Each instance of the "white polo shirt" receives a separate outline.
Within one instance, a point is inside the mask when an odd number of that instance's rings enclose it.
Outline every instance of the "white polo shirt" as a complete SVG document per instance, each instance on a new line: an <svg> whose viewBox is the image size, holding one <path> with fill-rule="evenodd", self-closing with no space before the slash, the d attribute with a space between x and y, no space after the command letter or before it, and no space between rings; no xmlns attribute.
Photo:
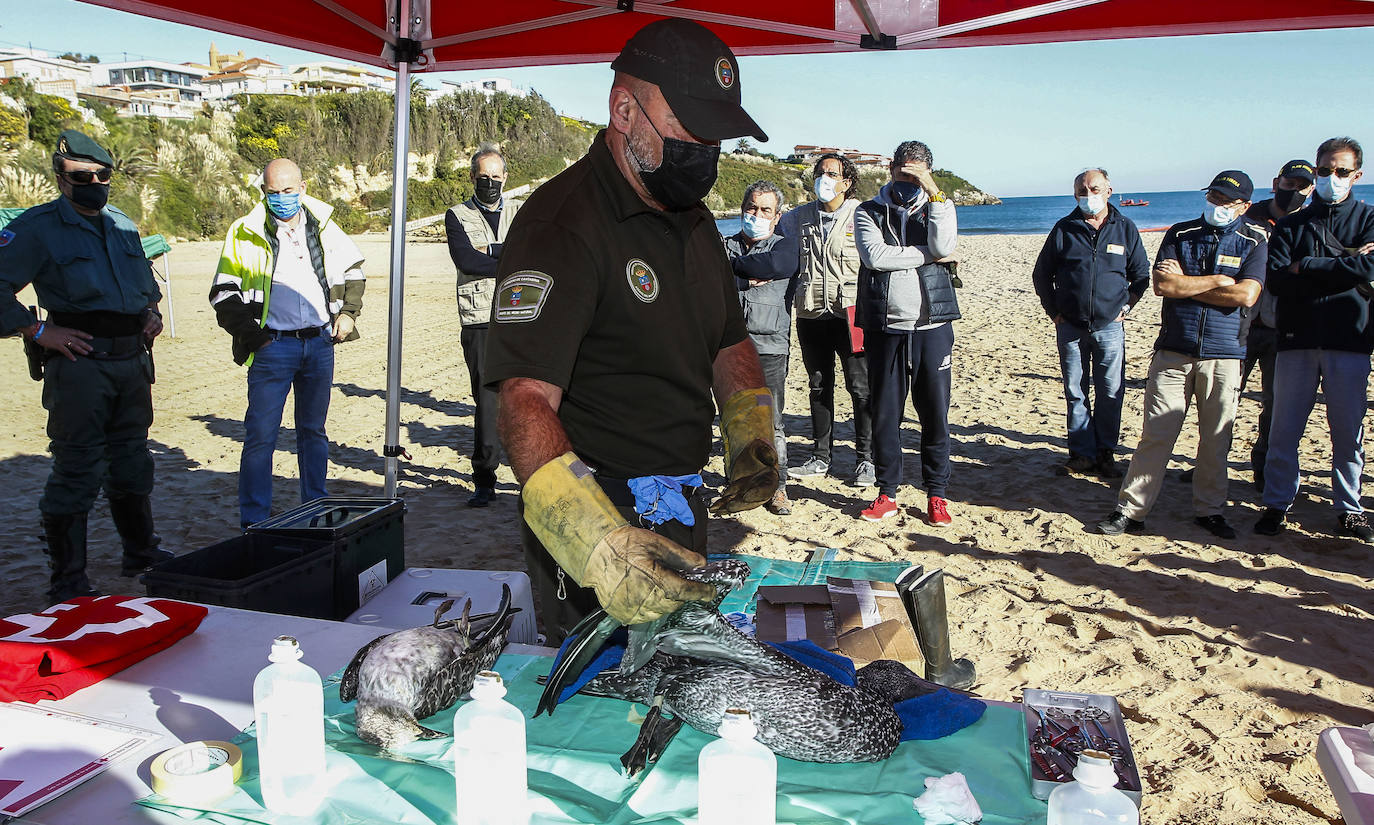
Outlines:
<svg viewBox="0 0 1374 825"><path fill-rule="evenodd" d="M273 279L266 323L268 328L278 330L291 330L325 326L329 321L325 293L311 263L306 237L308 229L303 215L296 228L283 221L277 221L278 255Z"/></svg>

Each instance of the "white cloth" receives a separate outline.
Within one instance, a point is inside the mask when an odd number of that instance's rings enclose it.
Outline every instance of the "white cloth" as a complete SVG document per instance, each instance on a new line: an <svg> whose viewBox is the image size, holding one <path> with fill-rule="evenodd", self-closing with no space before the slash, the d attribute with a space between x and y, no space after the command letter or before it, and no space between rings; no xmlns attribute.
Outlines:
<svg viewBox="0 0 1374 825"><path fill-rule="evenodd" d="M302 214L298 226L292 227L282 220L277 223L278 252L266 322L267 328L279 330L293 330L311 327L321 327L328 323L325 293L312 265L306 239L307 223Z"/></svg>
<svg viewBox="0 0 1374 825"><path fill-rule="evenodd" d="M914 800L914 807L923 818L926 825L966 825L982 820L982 812L971 792L962 773L956 772L939 777L927 777L925 781L926 791Z"/></svg>

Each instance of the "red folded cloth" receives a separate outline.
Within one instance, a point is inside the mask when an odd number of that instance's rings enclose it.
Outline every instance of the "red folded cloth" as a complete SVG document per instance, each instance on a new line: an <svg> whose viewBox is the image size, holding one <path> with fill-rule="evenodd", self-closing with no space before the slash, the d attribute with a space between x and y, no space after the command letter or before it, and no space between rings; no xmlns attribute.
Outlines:
<svg viewBox="0 0 1374 825"><path fill-rule="evenodd" d="M118 596L79 597L34 614L21 614L0 620L0 701L36 702L42 699L61 699L167 647L195 630L208 611L204 606L157 598Z"/></svg>

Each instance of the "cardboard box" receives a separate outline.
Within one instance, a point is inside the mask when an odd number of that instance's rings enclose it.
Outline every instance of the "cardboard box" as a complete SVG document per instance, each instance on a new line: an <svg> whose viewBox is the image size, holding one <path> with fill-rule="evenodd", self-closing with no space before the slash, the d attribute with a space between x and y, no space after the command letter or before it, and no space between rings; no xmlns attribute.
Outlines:
<svg viewBox="0 0 1374 825"><path fill-rule="evenodd" d="M839 651L853 660L857 668L881 658L900 661L917 673L924 673L924 661L897 586L891 583L858 579L827 577L827 589L831 605L836 639Z"/></svg>
<svg viewBox="0 0 1374 825"><path fill-rule="evenodd" d="M808 639L827 650L838 651L829 589L824 585L783 585L779 586L762 586L758 588L755 614L756 636L760 641L779 642Z"/></svg>

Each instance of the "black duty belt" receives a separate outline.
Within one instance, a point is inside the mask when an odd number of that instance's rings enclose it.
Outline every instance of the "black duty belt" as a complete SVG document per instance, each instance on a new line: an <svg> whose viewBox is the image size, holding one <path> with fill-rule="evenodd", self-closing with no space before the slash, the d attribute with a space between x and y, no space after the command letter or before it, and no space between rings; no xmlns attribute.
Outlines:
<svg viewBox="0 0 1374 825"><path fill-rule="evenodd" d="M51 324L83 331L93 336L108 338L116 338L140 335L145 323L139 315L130 315L104 311L80 312L67 312L51 311L47 320Z"/></svg>
<svg viewBox="0 0 1374 825"><path fill-rule="evenodd" d="M142 334L134 335L110 337L94 337L86 342L92 349L86 356L95 360L125 360L139 356L146 351Z"/></svg>
<svg viewBox="0 0 1374 825"><path fill-rule="evenodd" d="M280 338L284 337L288 338L305 339L315 338L322 334L322 327L309 327L305 328L292 330L279 330L268 328L265 330L275 338Z"/></svg>

